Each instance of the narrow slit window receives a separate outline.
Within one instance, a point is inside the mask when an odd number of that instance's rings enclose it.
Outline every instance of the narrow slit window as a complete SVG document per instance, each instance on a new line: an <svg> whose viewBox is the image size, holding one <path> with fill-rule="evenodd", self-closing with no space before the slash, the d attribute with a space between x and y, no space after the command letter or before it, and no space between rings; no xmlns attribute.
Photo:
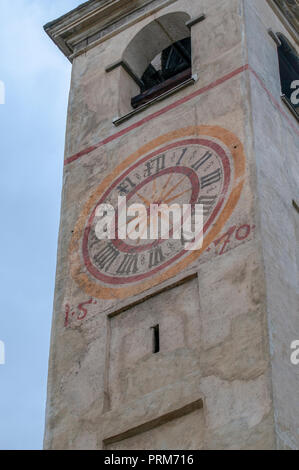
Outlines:
<svg viewBox="0 0 299 470"><path fill-rule="evenodd" d="M159 325L156 325L152 327L153 337L153 352L154 354L159 353L160 349L160 340Z"/></svg>

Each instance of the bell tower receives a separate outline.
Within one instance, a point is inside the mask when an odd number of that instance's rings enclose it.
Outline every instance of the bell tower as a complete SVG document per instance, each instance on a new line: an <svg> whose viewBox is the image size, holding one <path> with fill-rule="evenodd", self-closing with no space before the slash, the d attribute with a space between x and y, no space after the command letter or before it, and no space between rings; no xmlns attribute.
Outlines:
<svg viewBox="0 0 299 470"><path fill-rule="evenodd" d="M298 9L297 1L259 0L91 0L45 26L45 31L73 64L66 135L63 188L48 385L45 449L173 449L299 449L299 411L297 403L299 368L290 361L292 341L299 340L298 289L299 200L298 59ZM203 245L189 252L180 238L148 240L142 237L106 239L97 237L98 209L103 203L117 209L118 198L126 198L127 204L144 204L147 221L149 205L199 204L203 206Z"/></svg>

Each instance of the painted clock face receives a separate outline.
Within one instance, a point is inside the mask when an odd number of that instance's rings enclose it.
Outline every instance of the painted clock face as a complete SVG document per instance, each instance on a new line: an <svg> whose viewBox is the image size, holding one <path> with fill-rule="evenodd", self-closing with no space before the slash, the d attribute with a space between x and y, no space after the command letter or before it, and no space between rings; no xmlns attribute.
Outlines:
<svg viewBox="0 0 299 470"><path fill-rule="evenodd" d="M121 164L100 186L91 197L77 225L71 247L71 253L74 260L72 272L77 282L91 295L104 298L122 298L136 294L153 286L177 274L197 259L202 251L208 246L209 233L219 233L219 218L230 201L232 209L237 201L231 199L240 171L240 164L236 167L234 157L237 149L242 153L240 141L225 132L225 142L219 138L219 127L211 136L211 127L208 135L185 135L187 128L179 132L179 138L166 141L161 145L161 138L153 143L156 147L145 153L139 151ZM125 196L127 205L142 204L147 210L143 227L149 226L151 221L150 204L163 205L182 204L202 204L204 219L204 245L202 250L193 252L186 251L183 239L173 239L171 235L172 227L170 223L170 239L143 239L142 232L137 240L125 239L99 240L95 229L97 221L96 212L99 204L109 204L117 209L119 196ZM163 219L163 210L160 215Z"/></svg>

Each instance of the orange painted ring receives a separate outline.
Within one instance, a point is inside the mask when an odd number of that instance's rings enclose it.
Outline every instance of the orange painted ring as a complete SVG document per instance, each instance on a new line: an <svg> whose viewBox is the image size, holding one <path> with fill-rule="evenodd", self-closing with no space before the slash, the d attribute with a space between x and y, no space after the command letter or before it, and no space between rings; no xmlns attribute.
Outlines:
<svg viewBox="0 0 299 470"><path fill-rule="evenodd" d="M202 254L219 234L235 208L240 197L244 182L245 168L245 156L243 146L239 139L229 131L217 126L192 126L168 133L157 138L140 148L121 163L100 184L88 200L83 209L76 224L71 242L69 246L70 266L71 276L86 294L103 299L123 299L145 291L173 277L184 270ZM193 137L204 136L219 139L229 150L232 157L234 169L234 178L230 195L225 205L212 228L204 238L202 250L192 252L181 261L151 278L137 284L123 287L107 287L97 282L84 271L84 264L81 257L81 247L85 226L90 213L100 198L115 178L141 157L168 142L187 137Z"/></svg>

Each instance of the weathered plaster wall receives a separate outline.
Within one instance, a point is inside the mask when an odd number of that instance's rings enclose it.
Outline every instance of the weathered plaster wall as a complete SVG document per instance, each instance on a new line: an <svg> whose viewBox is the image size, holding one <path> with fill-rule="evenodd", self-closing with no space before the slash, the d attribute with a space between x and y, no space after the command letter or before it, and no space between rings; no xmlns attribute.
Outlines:
<svg viewBox="0 0 299 470"><path fill-rule="evenodd" d="M177 1L173 4L133 25L94 48L76 58L73 64L72 83L70 95L65 154L66 158L96 143L106 137L116 132L112 119L120 115L119 102L123 94L123 84L120 80L120 68L116 69L110 73L106 73L105 68L122 58L127 46L140 30L157 18L172 12L185 12L192 18L204 12L209 19L194 26L192 31L193 69L194 74L199 73L199 81L196 86L200 88L207 85L244 64L240 44L242 39L241 24L242 9L239 0L222 0L220 5L207 0L199 2L195 0L190 0L187 2ZM165 103L155 105L155 111L164 107ZM129 122L133 124L141 118L137 116ZM181 95L170 98L170 103L177 100ZM144 116L153 113L153 108L145 112Z"/></svg>
<svg viewBox="0 0 299 470"><path fill-rule="evenodd" d="M272 108L265 93L245 66L249 62L268 81L269 89L279 86L278 72L271 60L273 73L265 74L265 60L274 56L275 48L256 14L257 5L239 0L179 0L158 13L145 19L76 58L73 65L66 140L66 164L65 168L50 360L45 447L54 449L105 448L158 448L271 449L276 447L272 398L272 380L285 380L285 391L275 391L277 403L290 398L286 389L296 375L288 362L289 338L285 332L275 347L273 338L295 325L294 282L293 232L288 233L289 243L274 237L270 230L276 218L266 219L275 209L274 201L285 209L284 216L291 214L281 200L271 178L281 172L278 188L283 185L283 179L296 170L282 163L279 150L274 149L274 139L292 139L289 126L282 138L277 131L283 120L273 112L270 120L267 111ZM219 126L234 134L243 144L246 157L245 182L239 202L214 241L193 267L191 280L158 294L167 284L156 286L128 300L92 298L72 279L69 249L77 219L94 190L117 165L140 147L169 132L177 132L183 127L200 125ZM193 72L200 77L192 88L185 89L144 111L116 129L111 121L127 106L122 103L127 91L120 93L120 69L107 74L104 68L117 60L138 31L157 16L175 11L186 11L192 18L205 12L206 20L192 27ZM158 321L161 326L162 353L154 357L150 354L150 324ZM272 349L277 347L284 359L274 355L272 377L269 358L268 320L271 328ZM71 161L69 157L109 137L103 145ZM295 189L293 178L283 187L285 202ZM286 321L277 309L280 299L291 313ZM186 428L192 430L193 439L180 441L180 436ZM190 274L187 269L170 280L172 284ZM277 263L284 272L284 280L269 268L276 269ZM279 295L280 281L285 283L287 295ZM257 41L259 33L267 45L259 40L258 54L252 43ZM294 158L294 153L284 153L287 162ZM134 306L130 305L146 296L152 297ZM193 98L175 104L193 92ZM268 297L266 291L264 266L267 272ZM278 253L276 242L287 251ZM284 142L278 149L291 147ZM148 422L157 423L148 429ZM176 105L166 111L165 106ZM279 366L284 360L286 368ZM257 183L261 188L257 195Z"/></svg>
<svg viewBox="0 0 299 470"><path fill-rule="evenodd" d="M280 79L276 45L267 32L269 27L275 32L283 32L295 47L294 42L266 2L255 0L245 2L246 34L248 49L249 63L261 79L262 83L255 76L251 75L251 97L253 117L254 149L256 157L259 215L261 223L261 238L266 276L267 296L267 307L271 354L273 393L278 447L299 449L299 435L298 431L299 413L298 401L299 369L290 363L290 344L299 337L299 283L298 272L299 268L296 252L298 248L298 238L296 238L296 227L299 215L292 206L292 199L298 200L299 194L299 130L297 121L283 104L280 97ZM265 93L264 85L270 93Z"/></svg>

